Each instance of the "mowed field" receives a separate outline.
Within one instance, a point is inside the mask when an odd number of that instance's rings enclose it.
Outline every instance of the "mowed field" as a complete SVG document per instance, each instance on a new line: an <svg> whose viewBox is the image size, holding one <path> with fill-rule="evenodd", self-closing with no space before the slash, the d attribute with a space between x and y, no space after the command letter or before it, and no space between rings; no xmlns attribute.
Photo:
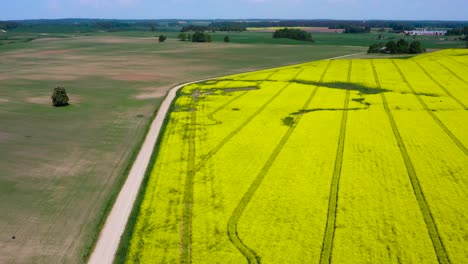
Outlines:
<svg viewBox="0 0 468 264"><path fill-rule="evenodd" d="M468 263L468 149L468 75L468 50L448 50L407 59L357 59L325 60L275 69L235 75L184 87L174 105L140 203L135 211L134 225L129 226L116 262L121 263L384 263Z"/></svg>
<svg viewBox="0 0 468 264"><path fill-rule="evenodd" d="M90 248L97 237L99 225L126 176L127 169L143 138L147 126L169 88L179 83L212 77L309 61L365 51L363 47L267 45L262 44L188 43L169 38L165 43L158 43L156 38L143 34L108 33L104 36L92 35L76 37L72 34L50 34L43 38L24 43L18 43L0 46L0 263L79 263L85 260ZM63 108L52 108L50 97L55 85L63 85L69 94L71 106ZM21 33L7 33L19 37L28 36Z"/></svg>

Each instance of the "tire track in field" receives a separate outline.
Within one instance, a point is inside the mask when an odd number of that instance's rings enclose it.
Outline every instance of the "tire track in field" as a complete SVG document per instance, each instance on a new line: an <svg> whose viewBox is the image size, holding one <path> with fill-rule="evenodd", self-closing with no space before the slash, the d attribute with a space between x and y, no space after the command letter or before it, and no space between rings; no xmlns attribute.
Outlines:
<svg viewBox="0 0 468 264"><path fill-rule="evenodd" d="M211 150L202 158L201 159L197 165L195 166L194 173L198 172L201 168L203 168L207 161L214 155L230 140L236 135L244 128L257 116L273 101L292 83L288 83L282 88L272 97L266 102L250 116L241 124L234 130L224 138ZM295 77L300 73L299 71Z"/></svg>
<svg viewBox="0 0 468 264"><path fill-rule="evenodd" d="M196 124L197 116L196 118L197 111L196 106L197 108L199 90L194 91L192 106L191 108L190 121L190 125L188 129L189 136L188 137L188 151L187 170L187 174L185 178L183 202L183 215L181 225L181 240L180 251L181 255L180 260L181 263L191 263L191 239L192 219L193 197L193 191L195 160L196 153L195 147L196 131L197 127Z"/></svg>
<svg viewBox="0 0 468 264"><path fill-rule="evenodd" d="M421 70L435 83L450 97L454 100L466 110L468 109L468 107L465 105L448 91L443 85L433 78L431 74L416 61L413 62L418 65ZM392 59L393 64L395 64L395 63ZM448 71L448 68L444 68L447 69ZM453 74L452 71L451 73Z"/></svg>
<svg viewBox="0 0 468 264"><path fill-rule="evenodd" d="M236 96L224 104L220 106L211 112L206 116L207 118L208 119L214 122L214 124L209 124L212 125L217 125L223 123L220 121L215 119L213 116L217 113L222 110L229 105L235 101L239 99L243 96L249 92L247 91L245 91L240 94Z"/></svg>
<svg viewBox="0 0 468 264"><path fill-rule="evenodd" d="M320 263L322 264L331 262L331 258L333 245L334 236L336 225L336 215L338 200L339 184L341 173L344 149L346 129L347 122L347 118L350 95L349 89L346 89L346 95L342 115L340 132L335 163L331 185L330 190L330 195L328 207L327 220L323 239L320 259ZM348 71L347 82L350 83L351 78L352 64L352 60L350 60Z"/></svg>
<svg viewBox="0 0 468 264"><path fill-rule="evenodd" d="M242 242L237 231L237 226L240 219L247 206L250 202L255 193L283 148L291 136L302 117L302 115L296 115L294 121L283 136L254 180L249 187L249 188L242 198L233 212L228 222L227 230L229 239L238 250L245 256L249 263L260 263L260 257L255 252ZM310 103L315 96L319 86L315 86L307 100L301 110L306 110ZM320 81L321 83L332 61L329 61L321 77ZM296 78L302 70L297 73Z"/></svg>
<svg viewBox="0 0 468 264"><path fill-rule="evenodd" d="M287 84L282 88L239 126L227 136L214 148L197 164L195 166L195 141L194 126L196 126L196 113L192 111L191 124L189 130L190 130L189 141L189 149L186 181L184 191L184 201L183 216L181 226L181 263L191 263L191 232L192 216L193 194L193 180L196 173L202 168L203 168L207 161L216 153L230 140L252 121L259 114L291 84ZM196 104L191 106L195 110Z"/></svg>
<svg viewBox="0 0 468 264"><path fill-rule="evenodd" d="M392 62L395 67L399 73L401 77L405 83L410 89L424 109L452 140L457 146L458 148L464 152L464 154L468 156L468 150L458 139L442 122L431 110L420 96L416 92L413 86L409 83L404 74L395 62L392 59Z"/></svg>
<svg viewBox="0 0 468 264"><path fill-rule="evenodd" d="M455 59L448 55L444 57L447 58L462 65L466 67L468 67L468 65L463 62L460 61Z"/></svg>
<svg viewBox="0 0 468 264"><path fill-rule="evenodd" d="M414 193L422 214L436 254L439 262L445 264L450 262L449 258L441 239L436 225L424 195L412 163L395 121L393 115L390 110L384 93L380 93L383 103L384 108L389 120L396 140L405 164L406 168ZM373 70L374 78L377 85L378 89L382 89L379 80L373 61L371 59L371 63Z"/></svg>
<svg viewBox="0 0 468 264"><path fill-rule="evenodd" d="M162 145L167 143L172 134L176 132L176 127L181 124L169 124L173 121L168 121L168 124L162 135L163 137L161 144ZM137 236L137 240L136 244L138 245L135 255L135 263L140 261L141 252L144 246L144 241L142 235ZM140 206L139 213L137 217L138 218L142 217L142 222L147 223L151 215L151 210L146 210L146 212L141 212L142 206ZM157 195L154 194L148 203L152 206L157 198ZM140 231L142 234L146 233L147 228L151 225L145 224ZM159 173L155 177L154 190L158 186L157 184L159 180ZM157 163L155 162L151 170L152 171L156 170ZM151 191L147 186L144 196ZM126 256L128 258L128 251ZM166 213L170 215L170 212ZM136 230L136 226L135 228L134 230ZM185 138L185 136L182 137ZM133 235L132 238L133 240Z"/></svg>
<svg viewBox="0 0 468 264"><path fill-rule="evenodd" d="M440 61L434 61L438 64L444 68L448 71L458 79L468 85L468 81L466 81L466 80L462 78L451 69L445 65L439 62Z"/></svg>

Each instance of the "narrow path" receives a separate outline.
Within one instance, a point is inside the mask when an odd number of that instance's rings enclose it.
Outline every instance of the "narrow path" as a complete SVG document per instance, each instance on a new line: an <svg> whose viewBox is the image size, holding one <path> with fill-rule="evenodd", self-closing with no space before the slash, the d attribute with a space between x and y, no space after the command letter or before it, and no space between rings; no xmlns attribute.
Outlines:
<svg viewBox="0 0 468 264"><path fill-rule="evenodd" d="M118 248L121 236L124 231L146 171L161 129L172 102L175 97L178 90L187 85L204 81L215 79L216 78L210 78L181 84L171 89L162 104L148 132L137 157L121 190L108 216L91 255L88 262L90 264L112 264ZM356 53L332 58L329 59L337 59L362 54L364 53ZM201 164L195 167L195 171L199 168Z"/></svg>
<svg viewBox="0 0 468 264"><path fill-rule="evenodd" d="M390 110L384 92L380 93L385 111L389 120L396 140L405 164L416 199L418 203L426 225L428 232L433 244L434 249L438 259L439 263L446 264L450 263L449 258L441 239L435 222L432 215L429 207L425 198L413 165L399 131L394 118ZM371 61L375 81L378 89L382 89L380 83L373 61Z"/></svg>
<svg viewBox="0 0 468 264"><path fill-rule="evenodd" d="M338 199L339 184L341 173L342 164L344 149L345 138L347 121L348 110L350 95L349 89L347 89L346 94L343 110L338 144L334 170L331 184L327 218L326 226L323 239L322 246L320 261L321 264L330 263L331 259L334 235L335 230L336 226L336 215ZM350 62L348 69L348 74L347 81L349 84L351 79L352 63L352 59Z"/></svg>

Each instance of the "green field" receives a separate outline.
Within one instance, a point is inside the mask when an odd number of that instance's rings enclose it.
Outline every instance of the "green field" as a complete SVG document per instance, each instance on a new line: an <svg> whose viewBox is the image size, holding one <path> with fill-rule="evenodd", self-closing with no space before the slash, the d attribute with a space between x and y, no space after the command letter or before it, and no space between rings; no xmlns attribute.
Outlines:
<svg viewBox="0 0 468 264"><path fill-rule="evenodd" d="M272 33L268 32L253 32L218 32L210 33L214 42L224 42L224 37L229 35L231 43L246 44L266 44L289 45L315 45L362 46L368 47L369 45L380 42L385 43L390 40L396 41L402 37L408 41L419 40L424 48L431 49L441 49L448 48L465 47L465 41L454 40L455 36L405 36L398 34L385 32L383 33L374 31L367 34L350 34L321 32L311 33L315 42L312 43L289 39L276 39L272 38ZM154 37L163 34L171 38L176 39L180 32L147 32L133 31L127 32L99 32L77 33L50 33L46 34L36 33L22 33L12 32L0 35L0 46L12 42L23 42L38 38L67 38L81 36L81 37L104 36L141 37ZM377 38L380 34L384 38L380 40Z"/></svg>
<svg viewBox="0 0 468 264"><path fill-rule="evenodd" d="M280 68L228 76L184 87L174 104L154 163L121 245L117 263L392 263L467 263L468 176L468 77L468 51L453 49L406 59L358 59L324 60Z"/></svg>
<svg viewBox="0 0 468 264"><path fill-rule="evenodd" d="M47 34L10 32L0 36L18 41L0 46L0 232L4 235L0 242L0 263L79 263L86 259L89 250L96 238L101 224L124 180L129 166L140 145L148 124L169 88L179 83L213 77L316 60L365 51L364 47L216 43L191 43L168 39L166 43L159 44L151 33L132 32L75 34L55 33ZM67 89L71 102L70 107L56 108L51 106L50 96L55 85L62 85Z"/></svg>

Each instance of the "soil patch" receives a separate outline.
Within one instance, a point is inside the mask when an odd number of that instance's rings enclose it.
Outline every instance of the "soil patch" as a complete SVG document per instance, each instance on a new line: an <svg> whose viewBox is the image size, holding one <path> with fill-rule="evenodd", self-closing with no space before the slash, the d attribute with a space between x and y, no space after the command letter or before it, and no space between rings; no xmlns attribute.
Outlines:
<svg viewBox="0 0 468 264"><path fill-rule="evenodd" d="M14 135L13 134L1 131L0 132L0 143L6 142L14 138Z"/></svg>
<svg viewBox="0 0 468 264"><path fill-rule="evenodd" d="M52 101L50 96L48 94L47 96L43 96L31 97L26 98L25 101L30 103L44 105L52 105ZM80 96L74 95L68 95L70 99L70 101L69 101L71 105L79 103L81 100Z"/></svg>
<svg viewBox="0 0 468 264"><path fill-rule="evenodd" d="M60 55L69 54L73 52L73 50L69 49L60 49L58 50L54 50L36 51L26 52L24 51L20 53L12 53L5 56L7 58L37 58L48 57L56 55Z"/></svg>
<svg viewBox="0 0 468 264"><path fill-rule="evenodd" d="M135 96L136 99L144 100L145 99L149 99L160 98L166 96L167 92L167 90L171 87L169 86L163 86L161 87L149 87L142 89L145 91L141 93L140 93Z"/></svg>
<svg viewBox="0 0 468 264"><path fill-rule="evenodd" d="M155 81L159 79L159 76L155 75L157 74L141 73L123 73L125 74L120 74L112 76L111 78L115 80L128 81Z"/></svg>

